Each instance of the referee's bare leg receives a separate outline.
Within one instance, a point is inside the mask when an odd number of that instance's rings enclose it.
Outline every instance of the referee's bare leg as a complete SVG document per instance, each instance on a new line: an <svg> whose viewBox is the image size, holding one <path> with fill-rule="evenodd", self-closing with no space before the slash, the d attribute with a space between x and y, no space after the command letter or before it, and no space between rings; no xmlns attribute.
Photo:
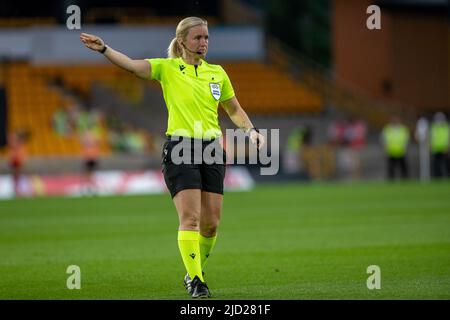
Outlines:
<svg viewBox="0 0 450 320"><path fill-rule="evenodd" d="M175 205L178 213L180 225L179 224L178 240L179 248L186 268L188 273L184 280L186 288L190 291L192 281L196 276L203 282L205 282L203 276L203 269L216 241L217 227L219 223L221 214L223 195L209 192L203 192L199 189L186 189L177 193L173 199Z"/></svg>
<svg viewBox="0 0 450 320"><path fill-rule="evenodd" d="M201 208L201 189L184 189L176 194L173 199L179 218L178 244L181 255L188 274L185 278L185 285L189 292L190 291L186 283L186 278L190 281L197 277L204 283L201 267L201 257L199 243L199 224Z"/></svg>

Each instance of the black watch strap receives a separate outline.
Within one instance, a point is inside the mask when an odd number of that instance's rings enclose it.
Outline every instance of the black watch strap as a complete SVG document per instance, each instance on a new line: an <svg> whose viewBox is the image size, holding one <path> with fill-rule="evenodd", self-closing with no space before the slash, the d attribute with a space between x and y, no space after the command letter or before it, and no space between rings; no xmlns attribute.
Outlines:
<svg viewBox="0 0 450 320"><path fill-rule="evenodd" d="M106 50L108 48L105 44L103 48L101 49L103 50L98 51L103 54Z"/></svg>

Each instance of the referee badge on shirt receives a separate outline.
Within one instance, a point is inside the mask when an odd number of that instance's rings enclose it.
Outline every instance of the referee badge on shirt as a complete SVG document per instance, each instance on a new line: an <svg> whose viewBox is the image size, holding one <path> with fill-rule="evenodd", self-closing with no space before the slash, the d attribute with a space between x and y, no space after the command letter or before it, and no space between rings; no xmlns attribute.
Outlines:
<svg viewBox="0 0 450 320"><path fill-rule="evenodd" d="M217 83L210 83L210 89L213 96L217 102L220 98L221 94L220 85Z"/></svg>

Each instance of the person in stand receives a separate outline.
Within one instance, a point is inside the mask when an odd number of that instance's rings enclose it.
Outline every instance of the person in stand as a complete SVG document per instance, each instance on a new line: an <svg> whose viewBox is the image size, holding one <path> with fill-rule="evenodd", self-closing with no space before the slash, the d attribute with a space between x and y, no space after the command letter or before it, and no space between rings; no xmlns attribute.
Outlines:
<svg viewBox="0 0 450 320"><path fill-rule="evenodd" d="M27 136L25 132L18 131L10 134L8 138L8 146L9 164L12 176L14 194L17 198L21 196L20 180L22 176L23 172L23 168L26 160L27 155L25 146L26 136Z"/></svg>
<svg viewBox="0 0 450 320"><path fill-rule="evenodd" d="M90 128L80 133L80 138L81 148L84 166L84 173L83 184L84 190L86 194L93 195L96 191L96 187L94 177L95 170L97 169L100 155L100 143L99 138L94 128Z"/></svg>
<svg viewBox="0 0 450 320"><path fill-rule="evenodd" d="M362 170L362 166L361 157L362 151L365 146L366 142L366 135L367 129L366 125L364 121L360 119L352 117L345 131L345 140L350 162L350 172L351 178L357 180L361 178Z"/></svg>

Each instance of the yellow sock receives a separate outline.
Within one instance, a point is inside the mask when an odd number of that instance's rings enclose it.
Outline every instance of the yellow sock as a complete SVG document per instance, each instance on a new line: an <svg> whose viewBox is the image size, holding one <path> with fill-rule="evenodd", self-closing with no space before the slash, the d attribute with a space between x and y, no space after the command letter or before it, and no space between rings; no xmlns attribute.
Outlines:
<svg viewBox="0 0 450 320"><path fill-rule="evenodd" d="M183 262L190 277L192 280L197 275L201 281L204 282L203 275L202 277L201 262L199 242L199 231L181 231L181 229L178 233L178 244L179 248L183 261Z"/></svg>
<svg viewBox="0 0 450 320"><path fill-rule="evenodd" d="M218 235L216 235L212 237L205 237L200 234L199 235L199 242L201 257L201 262L202 270L203 270L205 266L210 253L214 247L216 242L217 236Z"/></svg>

